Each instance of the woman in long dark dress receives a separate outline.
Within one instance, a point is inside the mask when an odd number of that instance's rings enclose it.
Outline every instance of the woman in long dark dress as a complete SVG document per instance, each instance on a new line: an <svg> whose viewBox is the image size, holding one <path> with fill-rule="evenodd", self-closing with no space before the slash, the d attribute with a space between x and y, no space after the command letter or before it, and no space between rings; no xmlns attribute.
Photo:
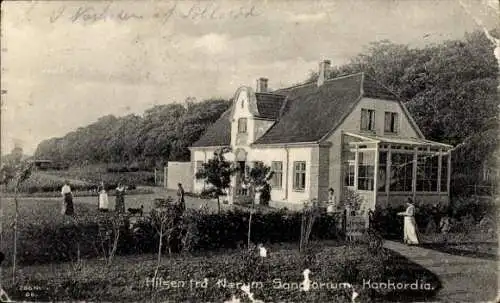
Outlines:
<svg viewBox="0 0 500 303"><path fill-rule="evenodd" d="M68 183L67 180L62 188L61 193L63 197L62 211L60 212L64 215L73 216L74 214L73 199L71 189L69 185L69 181Z"/></svg>
<svg viewBox="0 0 500 303"><path fill-rule="evenodd" d="M183 188L181 183L178 183L178 189L177 194L178 200L178 204L181 210L181 211L185 211L186 207L185 204L185 197L184 199L185 192Z"/></svg>
<svg viewBox="0 0 500 303"><path fill-rule="evenodd" d="M124 213L125 211L124 194L125 196L125 187L121 184L120 183L116 189L116 194L115 211L119 213Z"/></svg>

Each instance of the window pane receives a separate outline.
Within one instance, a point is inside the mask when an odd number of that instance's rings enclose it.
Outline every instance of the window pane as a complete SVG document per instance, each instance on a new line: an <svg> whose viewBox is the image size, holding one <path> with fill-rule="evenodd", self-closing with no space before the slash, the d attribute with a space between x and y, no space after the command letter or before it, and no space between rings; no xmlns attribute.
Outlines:
<svg viewBox="0 0 500 303"><path fill-rule="evenodd" d="M241 133L246 133L247 129L247 119L245 118L239 118L238 121L238 132Z"/></svg>
<svg viewBox="0 0 500 303"><path fill-rule="evenodd" d="M367 130L368 128L368 114L367 110L363 109L361 111L361 129L363 130Z"/></svg>
<svg viewBox="0 0 500 303"><path fill-rule="evenodd" d="M430 154L424 154L418 156L416 190L426 192L433 192L437 191L438 163L438 156Z"/></svg>
<svg viewBox="0 0 500 303"><path fill-rule="evenodd" d="M391 113L389 112L385 112L384 123L384 131L386 132L390 132L391 126Z"/></svg>
<svg viewBox="0 0 500 303"><path fill-rule="evenodd" d="M391 166L390 187L390 191L400 191L411 192L412 190L413 158L413 154L392 153L391 158Z"/></svg>
<svg viewBox="0 0 500 303"><path fill-rule="evenodd" d="M375 111L373 110L369 110L370 122L369 126L369 130L374 130L375 128Z"/></svg>

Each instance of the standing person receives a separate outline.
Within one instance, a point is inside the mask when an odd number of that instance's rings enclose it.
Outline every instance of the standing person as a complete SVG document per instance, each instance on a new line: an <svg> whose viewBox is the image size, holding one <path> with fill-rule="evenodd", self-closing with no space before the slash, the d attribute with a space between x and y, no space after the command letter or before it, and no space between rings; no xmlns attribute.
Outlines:
<svg viewBox="0 0 500 303"><path fill-rule="evenodd" d="M109 204L108 195L105 189L104 183L102 181L101 183L99 195L99 209L100 211L107 212L109 207Z"/></svg>
<svg viewBox="0 0 500 303"><path fill-rule="evenodd" d="M61 192L63 199L62 205L61 214L65 215L72 216L74 215L74 211L73 200L71 189L68 181L65 181L65 182L61 190Z"/></svg>
<svg viewBox="0 0 500 303"><path fill-rule="evenodd" d="M420 242L418 236L418 229L416 224L415 215L415 207L411 198L408 198L406 211L398 213L399 216L404 216L404 243L408 245L418 245Z"/></svg>
<svg viewBox="0 0 500 303"><path fill-rule="evenodd" d="M118 213L124 213L125 211L124 194L125 196L125 187L120 183L119 183L117 188L116 189L116 194L115 211Z"/></svg>
<svg viewBox="0 0 500 303"><path fill-rule="evenodd" d="M336 197L333 188L329 188L328 193L328 199L327 212L328 214L332 214L335 212L336 208Z"/></svg>
<svg viewBox="0 0 500 303"><path fill-rule="evenodd" d="M185 192L184 190L181 183L178 183L178 189L177 193L178 201L177 201L179 206L182 211L184 211L186 208L184 194L185 196Z"/></svg>

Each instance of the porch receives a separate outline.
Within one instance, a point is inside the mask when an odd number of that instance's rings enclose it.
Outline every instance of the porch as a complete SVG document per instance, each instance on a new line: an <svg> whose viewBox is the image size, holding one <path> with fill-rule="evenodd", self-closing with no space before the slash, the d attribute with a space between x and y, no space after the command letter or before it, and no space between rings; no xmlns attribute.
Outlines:
<svg viewBox="0 0 500 303"><path fill-rule="evenodd" d="M360 134L344 132L342 139L343 143L344 187L356 191L364 201L360 210L363 215L369 210L374 210L376 206L383 207L396 207L404 204L407 198L411 197L418 204L448 204L449 198L451 159L450 151L453 146L418 138L383 137L370 134Z"/></svg>

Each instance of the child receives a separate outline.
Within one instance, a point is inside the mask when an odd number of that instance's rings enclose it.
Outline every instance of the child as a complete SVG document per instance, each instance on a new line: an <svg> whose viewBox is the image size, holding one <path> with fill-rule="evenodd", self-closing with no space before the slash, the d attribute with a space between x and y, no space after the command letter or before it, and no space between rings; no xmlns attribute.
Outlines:
<svg viewBox="0 0 500 303"><path fill-rule="evenodd" d="M105 189L104 184L102 181L99 195L99 210L103 212L107 212L109 206L108 195Z"/></svg>

